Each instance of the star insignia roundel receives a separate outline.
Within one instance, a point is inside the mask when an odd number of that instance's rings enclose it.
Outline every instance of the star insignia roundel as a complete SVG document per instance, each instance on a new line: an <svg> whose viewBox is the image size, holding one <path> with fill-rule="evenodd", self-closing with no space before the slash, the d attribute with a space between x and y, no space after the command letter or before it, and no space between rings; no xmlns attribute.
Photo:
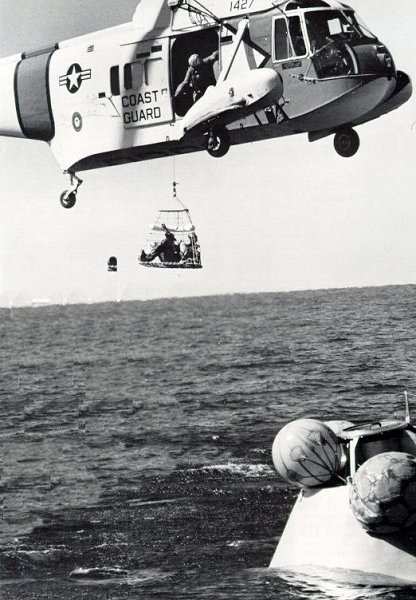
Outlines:
<svg viewBox="0 0 416 600"><path fill-rule="evenodd" d="M59 86L66 86L67 90L72 94L77 92L80 88L83 80L91 79L91 69L82 69L78 63L73 63L68 69L67 73L59 77Z"/></svg>

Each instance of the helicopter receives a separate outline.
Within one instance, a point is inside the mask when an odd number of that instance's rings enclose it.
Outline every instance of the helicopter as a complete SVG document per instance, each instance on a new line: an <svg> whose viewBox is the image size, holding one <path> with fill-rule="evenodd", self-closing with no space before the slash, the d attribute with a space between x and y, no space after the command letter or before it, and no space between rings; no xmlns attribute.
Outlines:
<svg viewBox="0 0 416 600"><path fill-rule="evenodd" d="M409 75L396 69L390 50L367 28L352 8L336 0L140 0L131 22L57 43L49 47L0 59L0 135L46 141L71 185L59 196L62 207L74 207L81 180L76 173L91 169L204 150L214 157L224 156L233 145L306 132L311 143L333 134L335 151L342 157L352 157L357 151L361 142L354 127L382 116L405 103L413 93ZM207 67L206 88L197 99L191 84L185 85L196 56Z"/></svg>

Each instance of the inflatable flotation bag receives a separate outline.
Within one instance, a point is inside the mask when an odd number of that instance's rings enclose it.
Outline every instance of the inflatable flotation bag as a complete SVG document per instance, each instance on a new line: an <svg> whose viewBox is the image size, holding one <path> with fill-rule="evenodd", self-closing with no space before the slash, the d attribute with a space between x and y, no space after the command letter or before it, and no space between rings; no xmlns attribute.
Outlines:
<svg viewBox="0 0 416 600"><path fill-rule="evenodd" d="M375 534L383 534L396 532L412 526L416 524L416 457L403 452L385 452L370 458L359 467L353 477L350 495L350 506L356 519L366 531Z"/></svg>
<svg viewBox="0 0 416 600"><path fill-rule="evenodd" d="M292 422L283 427L277 435L273 443L272 454L274 465L279 474L288 482L303 487L311 487L322 486L331 480L339 468L342 454L341 447L334 432L327 426L319 421L312 419L301 419Z"/></svg>

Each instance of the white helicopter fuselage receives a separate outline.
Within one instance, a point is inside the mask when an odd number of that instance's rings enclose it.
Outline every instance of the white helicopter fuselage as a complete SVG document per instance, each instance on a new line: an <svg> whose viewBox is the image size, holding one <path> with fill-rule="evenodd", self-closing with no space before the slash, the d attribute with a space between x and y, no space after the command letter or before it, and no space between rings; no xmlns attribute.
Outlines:
<svg viewBox="0 0 416 600"><path fill-rule="evenodd" d="M356 21L354 12L334 0L285 1L278 6L270 0L205 0L206 11L197 11L192 1L141 0L131 23L61 42L50 48L0 60L0 135L42 140L48 142L62 169L71 173L89 169L204 149L204 137L215 128L227 129L231 145L307 131L312 140L373 119L401 105L411 96L411 83L406 74L397 71L387 49ZM218 51L219 61L214 65L212 86L193 106L190 96L175 99L175 91L186 75L189 55L197 52L203 57ZM313 32L320 28L326 31L326 42L318 44Z"/></svg>

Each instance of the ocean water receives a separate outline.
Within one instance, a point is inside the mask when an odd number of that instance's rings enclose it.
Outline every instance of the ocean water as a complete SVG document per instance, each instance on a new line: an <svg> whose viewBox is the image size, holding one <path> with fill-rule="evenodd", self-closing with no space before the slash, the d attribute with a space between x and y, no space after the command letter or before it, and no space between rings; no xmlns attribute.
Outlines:
<svg viewBox="0 0 416 600"><path fill-rule="evenodd" d="M1 359L0 388L1 457L0 588L1 600L68 599L270 600L338 598L416 599L416 590L363 581L356 585L336 583L322 573L303 581L267 568L297 493L274 473L270 449L277 431L289 421L301 417L363 421L403 414L402 393L407 389L411 402L416 395L416 286L248 295L0 310Z"/></svg>

